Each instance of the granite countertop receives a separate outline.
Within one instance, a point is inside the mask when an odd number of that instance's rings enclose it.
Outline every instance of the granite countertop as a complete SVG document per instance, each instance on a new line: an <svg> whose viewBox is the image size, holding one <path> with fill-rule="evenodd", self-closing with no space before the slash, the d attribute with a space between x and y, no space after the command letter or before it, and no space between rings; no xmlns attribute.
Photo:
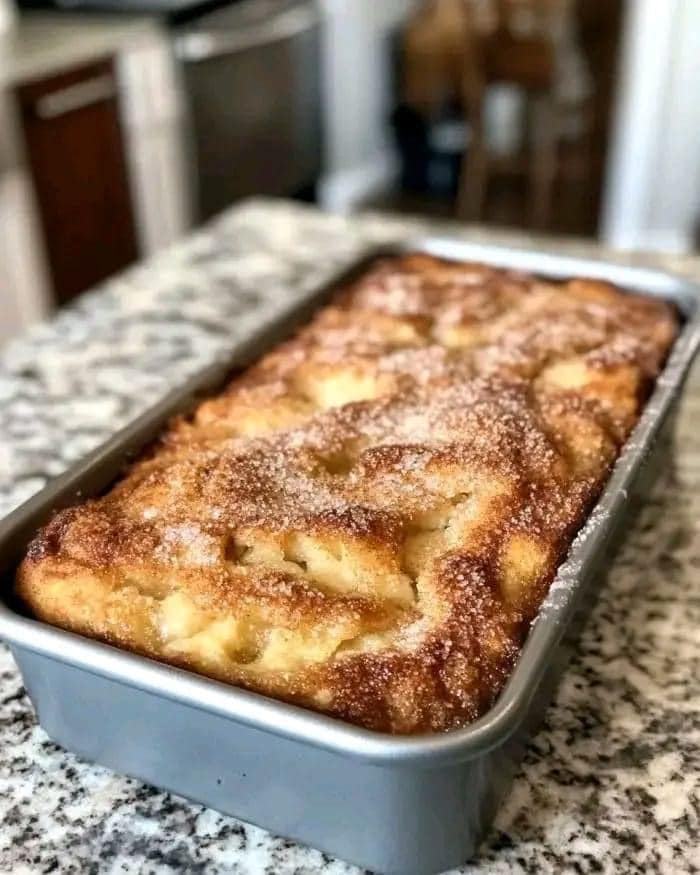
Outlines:
<svg viewBox="0 0 700 875"><path fill-rule="evenodd" d="M655 490L620 554L541 731L532 740L520 772L477 861L460 870L468 873L561 872L697 873L700 801L700 603L696 584L700 570L700 372L691 376L678 427L676 450L663 485ZM0 357L0 512L7 512L166 391L294 295L319 283L369 245L424 230L423 223L374 215L349 218L325 216L307 207L255 200L233 210L199 234L83 298L76 305L7 346ZM358 870L311 850L85 762L57 748L38 726L9 652L0 647L0 872L207 872L347 875ZM527 238L452 228L470 239L528 242ZM676 259L671 266L700 280L700 259ZM562 241L548 245L579 252L595 251L594 247Z"/></svg>
<svg viewBox="0 0 700 875"><path fill-rule="evenodd" d="M58 73L64 69L86 63L151 40L162 31L156 18L141 15L69 13L70 12L24 12L18 16L16 25L0 35L0 88L19 84L29 80Z"/></svg>

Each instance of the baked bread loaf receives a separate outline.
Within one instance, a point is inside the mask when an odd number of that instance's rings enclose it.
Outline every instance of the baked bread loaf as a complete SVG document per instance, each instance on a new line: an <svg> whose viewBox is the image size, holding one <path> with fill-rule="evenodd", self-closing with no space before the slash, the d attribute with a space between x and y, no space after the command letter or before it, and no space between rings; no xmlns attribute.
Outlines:
<svg viewBox="0 0 700 875"><path fill-rule="evenodd" d="M48 622L205 675L297 703L373 729L395 733L442 731L464 725L484 712L497 697L568 546L607 479L611 466L635 422L678 330L671 306L594 281L549 282L518 273L415 254L377 260L300 331L167 431L106 495L58 513L32 543L17 576L17 592L32 613Z"/></svg>

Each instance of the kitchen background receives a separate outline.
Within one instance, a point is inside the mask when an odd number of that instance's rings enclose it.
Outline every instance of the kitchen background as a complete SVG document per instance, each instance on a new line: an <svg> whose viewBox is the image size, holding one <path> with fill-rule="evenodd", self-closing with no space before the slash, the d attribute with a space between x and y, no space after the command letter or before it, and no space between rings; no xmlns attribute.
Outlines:
<svg viewBox="0 0 700 875"><path fill-rule="evenodd" d="M0 0L0 342L115 272L165 246L242 197L258 194L294 197L340 212L368 207L594 237L613 247L684 252L695 248L700 214L700 1L685 0L228 0Z"/></svg>

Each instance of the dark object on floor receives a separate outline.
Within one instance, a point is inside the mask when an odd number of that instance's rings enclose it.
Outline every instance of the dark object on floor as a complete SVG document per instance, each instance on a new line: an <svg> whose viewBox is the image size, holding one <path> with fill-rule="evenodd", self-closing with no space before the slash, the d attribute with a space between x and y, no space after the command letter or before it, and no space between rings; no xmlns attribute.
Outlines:
<svg viewBox="0 0 700 875"><path fill-rule="evenodd" d="M458 111L453 108L446 108L439 118L427 121L413 107L402 105L392 114L392 123L401 161L401 189L406 192L422 193L447 196L452 199L456 196L464 145L464 124Z"/></svg>
<svg viewBox="0 0 700 875"><path fill-rule="evenodd" d="M402 190L412 192L423 192L428 190L427 177L427 167L429 159L427 124L420 114L409 106L402 105L395 110L391 120L401 159L401 175L400 180Z"/></svg>

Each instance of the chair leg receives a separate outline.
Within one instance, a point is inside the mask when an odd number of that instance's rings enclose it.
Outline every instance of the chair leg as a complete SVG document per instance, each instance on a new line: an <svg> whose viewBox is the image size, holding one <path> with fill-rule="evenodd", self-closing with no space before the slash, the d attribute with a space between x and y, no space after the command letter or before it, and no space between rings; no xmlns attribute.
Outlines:
<svg viewBox="0 0 700 875"><path fill-rule="evenodd" d="M477 221L482 220L483 216L487 185L488 167L488 158L483 131L475 129L464 155L461 165L456 215L463 220Z"/></svg>
<svg viewBox="0 0 700 875"><path fill-rule="evenodd" d="M532 188L531 202L532 222L537 229L546 229L551 221L551 217L554 185L557 176L558 154L558 138L556 108L552 98L547 95L534 98L534 121L532 135L533 147L531 184Z"/></svg>

